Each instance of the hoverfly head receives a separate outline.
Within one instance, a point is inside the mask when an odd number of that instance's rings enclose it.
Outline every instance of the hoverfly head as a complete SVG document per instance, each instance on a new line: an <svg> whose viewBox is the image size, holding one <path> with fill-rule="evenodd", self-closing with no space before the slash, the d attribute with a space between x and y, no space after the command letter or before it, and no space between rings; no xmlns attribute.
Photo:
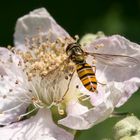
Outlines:
<svg viewBox="0 0 140 140"><path fill-rule="evenodd" d="M72 43L68 45L66 49L67 56L68 55L71 59L72 61L76 63L80 63L84 62L84 52L81 48L81 45L77 43Z"/></svg>

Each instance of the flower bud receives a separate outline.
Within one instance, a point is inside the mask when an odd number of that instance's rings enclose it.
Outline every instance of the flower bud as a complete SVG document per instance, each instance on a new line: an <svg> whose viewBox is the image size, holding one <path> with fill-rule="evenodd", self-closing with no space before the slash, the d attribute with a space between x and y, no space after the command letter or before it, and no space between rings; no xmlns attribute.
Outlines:
<svg viewBox="0 0 140 140"><path fill-rule="evenodd" d="M137 117L133 116L129 116L116 123L116 125L114 127L114 139L117 140L139 140L140 138L140 121Z"/></svg>

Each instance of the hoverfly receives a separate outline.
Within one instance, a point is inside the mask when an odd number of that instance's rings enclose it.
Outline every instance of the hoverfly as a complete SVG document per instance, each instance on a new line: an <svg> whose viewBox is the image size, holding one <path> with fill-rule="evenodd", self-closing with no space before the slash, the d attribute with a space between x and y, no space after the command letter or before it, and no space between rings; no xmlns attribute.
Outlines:
<svg viewBox="0 0 140 140"><path fill-rule="evenodd" d="M134 66L138 64L138 60L132 57L130 57L126 55L118 55L106 54L94 53L86 52L82 50L81 45L76 42L77 43L72 43L67 46L66 48L66 52L68 56L69 59L75 63L76 67L76 69L78 76L82 83L85 88L91 92L96 92L97 88L97 83L99 83L96 78L95 73L96 73L96 69L95 65L93 66L89 65L86 61L86 57L89 55L92 56L97 60L106 65L111 65L115 66L124 67ZM94 66L95 72L93 69Z"/></svg>

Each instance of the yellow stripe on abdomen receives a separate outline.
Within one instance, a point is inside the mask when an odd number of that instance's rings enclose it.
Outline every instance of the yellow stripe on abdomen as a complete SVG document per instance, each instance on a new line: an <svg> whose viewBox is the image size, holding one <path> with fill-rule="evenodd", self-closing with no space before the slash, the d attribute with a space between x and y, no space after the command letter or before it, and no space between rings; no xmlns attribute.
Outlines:
<svg viewBox="0 0 140 140"><path fill-rule="evenodd" d="M77 72L80 79L85 88L92 92L94 92L97 88L97 81L95 76L95 72L93 71L91 66L89 64L85 63L86 64L77 64Z"/></svg>

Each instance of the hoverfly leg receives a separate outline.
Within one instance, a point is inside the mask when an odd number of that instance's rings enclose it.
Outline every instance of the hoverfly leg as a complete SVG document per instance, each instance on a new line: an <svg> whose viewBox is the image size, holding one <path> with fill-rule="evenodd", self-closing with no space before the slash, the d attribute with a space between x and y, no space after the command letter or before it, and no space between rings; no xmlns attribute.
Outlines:
<svg viewBox="0 0 140 140"><path fill-rule="evenodd" d="M83 93L80 93L79 97L78 95L78 99L82 101L86 101L86 100L90 99L90 95L87 95Z"/></svg>
<svg viewBox="0 0 140 140"><path fill-rule="evenodd" d="M54 100L53 103L48 107L50 108L54 105L58 107L58 111L60 115L64 115L64 110L65 109L61 108L61 104L63 101L66 95L69 90L70 85L73 75L75 71L73 71L73 73L71 75L70 79L68 83L68 87L65 92L61 99L59 100Z"/></svg>
<svg viewBox="0 0 140 140"><path fill-rule="evenodd" d="M106 83L102 83L98 81L96 82L103 86L108 85Z"/></svg>
<svg viewBox="0 0 140 140"><path fill-rule="evenodd" d="M104 86L106 85L106 83L102 83L97 80L97 84L98 83ZM93 71L96 73L96 66L92 66ZM96 90L95 92L97 93L99 91Z"/></svg>
<svg viewBox="0 0 140 140"><path fill-rule="evenodd" d="M96 76L96 66L92 66L93 70L95 73ZM97 84L98 83L102 85L106 85L106 83L102 83L97 80ZM98 93L98 91L96 90L93 92Z"/></svg>
<svg viewBox="0 0 140 140"><path fill-rule="evenodd" d="M74 70L71 75L71 76L69 80L68 86L61 100L64 100L64 98L69 90L70 84L74 74L75 70Z"/></svg>
<svg viewBox="0 0 140 140"><path fill-rule="evenodd" d="M85 101L90 99L90 98L89 94L88 96L87 94L86 97L85 95L83 99L80 100Z"/></svg>
<svg viewBox="0 0 140 140"><path fill-rule="evenodd" d="M93 92L96 94L98 94L98 90L97 89Z"/></svg>

